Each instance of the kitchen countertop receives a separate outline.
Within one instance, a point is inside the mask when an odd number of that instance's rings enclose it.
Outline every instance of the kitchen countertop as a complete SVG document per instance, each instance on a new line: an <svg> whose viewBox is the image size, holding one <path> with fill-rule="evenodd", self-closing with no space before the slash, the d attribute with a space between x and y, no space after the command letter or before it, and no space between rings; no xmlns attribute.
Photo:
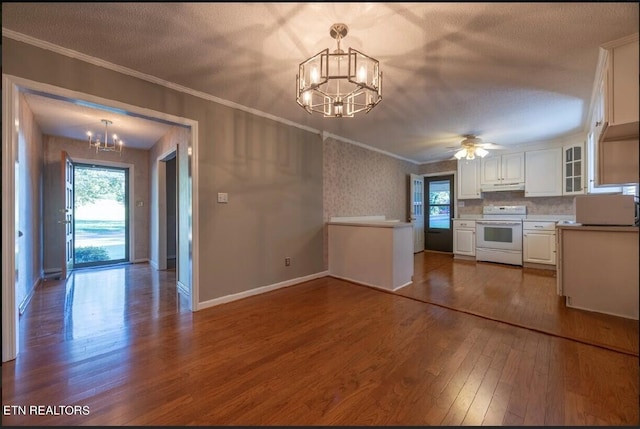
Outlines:
<svg viewBox="0 0 640 429"><path fill-rule="evenodd" d="M562 222L572 222L575 220L575 216L571 215L541 215L536 214L532 215L528 215L523 221L539 221ZM454 220L479 220L483 219L483 215L461 215L458 217L454 218Z"/></svg>
<svg viewBox="0 0 640 429"><path fill-rule="evenodd" d="M400 228L412 226L412 223L408 222L401 222L397 219L388 219L382 215L368 215L366 216L347 216L331 217L327 225L341 225L367 227L397 228Z"/></svg>
<svg viewBox="0 0 640 429"><path fill-rule="evenodd" d="M630 232L639 233L639 226L626 226L604 225L584 225L576 223L568 224L570 223L557 223L557 229L574 230L604 231L615 232Z"/></svg>

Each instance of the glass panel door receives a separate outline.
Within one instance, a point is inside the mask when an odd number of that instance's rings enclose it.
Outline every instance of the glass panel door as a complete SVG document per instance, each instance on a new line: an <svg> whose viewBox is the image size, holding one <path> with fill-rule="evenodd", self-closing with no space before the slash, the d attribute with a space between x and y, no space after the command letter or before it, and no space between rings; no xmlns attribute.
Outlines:
<svg viewBox="0 0 640 429"><path fill-rule="evenodd" d="M442 176L427 177L425 181L425 188L428 201L428 205L425 211L426 222L425 235L425 249L446 252L452 252L453 248L452 217L453 219L453 175Z"/></svg>
<svg viewBox="0 0 640 429"><path fill-rule="evenodd" d="M77 267L103 265L129 261L128 185L128 169L95 165L75 164L74 169L74 265Z"/></svg>

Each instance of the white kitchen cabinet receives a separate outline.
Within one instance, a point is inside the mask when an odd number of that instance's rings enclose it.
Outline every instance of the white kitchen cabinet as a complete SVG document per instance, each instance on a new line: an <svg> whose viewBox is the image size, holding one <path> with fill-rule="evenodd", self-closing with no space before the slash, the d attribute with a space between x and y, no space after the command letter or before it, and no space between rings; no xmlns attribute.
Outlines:
<svg viewBox="0 0 640 429"><path fill-rule="evenodd" d="M625 129L632 130L634 135L638 136L639 104L639 84L638 80L639 68L639 49L638 34L611 42L602 46L607 51L607 58L605 62L605 71L602 75L603 109L602 113L604 129L602 139L607 140L628 135Z"/></svg>
<svg viewBox="0 0 640 429"><path fill-rule="evenodd" d="M549 221L525 221L523 223L523 263L539 264L555 266L556 262L556 223Z"/></svg>
<svg viewBox="0 0 640 429"><path fill-rule="evenodd" d="M480 185L501 185L521 183L525 183L525 155L523 151L516 153L506 154L499 156L489 156L481 159L481 176Z"/></svg>
<svg viewBox="0 0 640 429"><path fill-rule="evenodd" d="M457 167L457 188L458 192L457 199L481 199L480 182L480 165L477 158L472 160L468 160L464 159L458 160Z"/></svg>
<svg viewBox="0 0 640 429"><path fill-rule="evenodd" d="M470 257L475 257L476 244L475 239L475 220L471 220L453 219L453 249L454 257L460 255Z"/></svg>
<svg viewBox="0 0 640 429"><path fill-rule="evenodd" d="M596 156L597 172L596 185L614 185L636 183L640 181L638 173L639 163L638 139L639 117L639 54L638 33L631 36L611 42L603 46L606 58L601 73L599 89L594 111L595 119L594 127L595 141L597 147Z"/></svg>
<svg viewBox="0 0 640 429"><path fill-rule="evenodd" d="M638 227L558 225L558 261L556 274L558 295L565 296L567 307L597 312L637 320L639 316L639 277L638 264L639 252Z"/></svg>
<svg viewBox="0 0 640 429"><path fill-rule="evenodd" d="M563 147L563 157L562 159L563 165L562 195L570 195L585 194L585 151L583 142L578 144L568 145Z"/></svg>
<svg viewBox="0 0 640 429"><path fill-rule="evenodd" d="M562 147L530 151L525 152L525 197L561 196L563 193L563 177L562 173L563 163L563 158Z"/></svg>

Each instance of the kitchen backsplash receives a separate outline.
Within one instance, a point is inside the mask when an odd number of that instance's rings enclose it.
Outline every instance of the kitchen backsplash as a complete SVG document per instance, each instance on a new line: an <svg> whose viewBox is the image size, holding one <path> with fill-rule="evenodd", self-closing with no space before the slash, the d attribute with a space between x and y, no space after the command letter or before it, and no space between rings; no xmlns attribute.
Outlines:
<svg viewBox="0 0 640 429"><path fill-rule="evenodd" d="M527 215L574 215L574 196L544 197L534 197L524 198L524 191L502 191L500 192L486 192L482 194L483 199L463 200L458 200L464 202L464 207L457 206L457 216L466 215L482 215L482 206L491 205L525 205L527 208Z"/></svg>

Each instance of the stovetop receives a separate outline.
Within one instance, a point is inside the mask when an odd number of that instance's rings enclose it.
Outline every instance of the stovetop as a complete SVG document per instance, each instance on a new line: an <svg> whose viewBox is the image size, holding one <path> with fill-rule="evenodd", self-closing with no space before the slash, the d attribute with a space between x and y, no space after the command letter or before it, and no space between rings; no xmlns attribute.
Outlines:
<svg viewBox="0 0 640 429"><path fill-rule="evenodd" d="M483 207L483 220L524 220L526 217L526 205L498 206L489 205Z"/></svg>

